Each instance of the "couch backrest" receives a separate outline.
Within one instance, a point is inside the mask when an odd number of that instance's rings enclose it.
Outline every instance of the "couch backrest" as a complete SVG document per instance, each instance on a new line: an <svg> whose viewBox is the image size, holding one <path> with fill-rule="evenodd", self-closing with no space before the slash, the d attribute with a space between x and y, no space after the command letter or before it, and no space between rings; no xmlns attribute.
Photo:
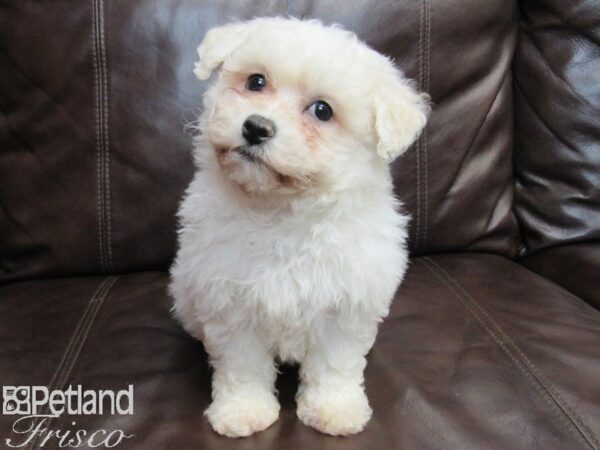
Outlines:
<svg viewBox="0 0 600 450"><path fill-rule="evenodd" d="M523 2L521 9L521 32L514 62L515 94L515 211L519 219L524 241L523 254L532 253L542 249L568 243L600 242L600 26L600 7L596 0L540 0Z"/></svg>
<svg viewBox="0 0 600 450"><path fill-rule="evenodd" d="M392 165L397 193L412 215L411 248L414 253L472 250L515 256L519 239L513 208L512 171L513 123L511 65L517 34L517 5L511 0L427 0L277 1L143 0L134 2L95 0L88 2L21 0L0 5L0 282L35 277L108 273L167 268L175 252L175 210L192 173L191 142L183 127L197 115L204 86L194 78L191 69L196 56L195 49L207 29L235 18L271 15L314 17L346 26L377 49L389 55L431 95L434 107L428 128L413 149Z"/></svg>

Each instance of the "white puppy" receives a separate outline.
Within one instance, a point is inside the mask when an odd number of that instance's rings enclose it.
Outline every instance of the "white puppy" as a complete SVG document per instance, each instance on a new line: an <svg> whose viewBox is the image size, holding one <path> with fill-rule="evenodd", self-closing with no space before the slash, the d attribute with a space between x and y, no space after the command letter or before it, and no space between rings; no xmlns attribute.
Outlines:
<svg viewBox="0 0 600 450"><path fill-rule="evenodd" d="M190 334L203 341L213 369L212 403L205 413L215 431L231 437L246 436L269 427L277 418L280 410L274 387L277 361L300 362L301 383L297 397L297 415L303 423L333 436L361 432L372 413L362 384L367 354L407 267L407 217L399 211L400 204L394 197L387 163L407 149L425 125L428 107L425 96L418 94L388 59L361 43L353 33L314 21L274 18L262 18L210 30L201 44L194 72L202 81L220 69L205 97L194 154L198 169L180 208L179 250L172 271L171 293L174 298L174 314Z"/></svg>

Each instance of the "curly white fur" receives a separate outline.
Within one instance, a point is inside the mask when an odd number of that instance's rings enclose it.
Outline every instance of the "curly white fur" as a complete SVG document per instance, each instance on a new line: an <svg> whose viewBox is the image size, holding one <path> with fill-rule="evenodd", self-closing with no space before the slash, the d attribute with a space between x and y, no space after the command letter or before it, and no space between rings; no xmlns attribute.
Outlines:
<svg viewBox="0 0 600 450"><path fill-rule="evenodd" d="M180 208L179 250L172 271L171 293L174 299L174 314L190 334L203 341L213 369L213 402L205 413L216 432L233 437L246 436L269 427L280 413L274 389L277 361L300 362L301 383L297 398L298 417L306 424L331 435L348 435L362 430L372 414L363 386L364 359L374 342L379 322L384 318L408 263L405 245L408 218L399 211L400 205L393 195L387 162L410 146L426 122L427 102L386 58L367 47L350 32L313 21L267 18L211 29L200 46L195 74L205 80L219 67L218 75L205 95L195 153L198 169ZM259 161L250 161L234 150L243 144L241 125L251 113L269 117L277 126L277 134L261 147ZM323 123L311 114L309 106L319 98L333 106L333 119ZM255 73L265 74L268 84L263 93L245 89L246 78Z"/></svg>

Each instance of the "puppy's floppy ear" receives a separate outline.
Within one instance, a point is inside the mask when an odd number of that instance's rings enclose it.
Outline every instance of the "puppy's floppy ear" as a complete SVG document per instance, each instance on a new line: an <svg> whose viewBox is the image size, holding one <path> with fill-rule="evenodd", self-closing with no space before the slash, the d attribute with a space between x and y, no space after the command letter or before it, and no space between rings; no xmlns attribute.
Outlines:
<svg viewBox="0 0 600 450"><path fill-rule="evenodd" d="M415 142L426 123L428 114L430 110L427 95L418 93L408 80L404 78L400 72L395 69L386 73L386 80L380 84L374 101L375 119L375 130L378 138L377 147L377 153L390 162L409 148L411 144Z"/></svg>
<svg viewBox="0 0 600 450"><path fill-rule="evenodd" d="M214 70L221 65L232 52L242 44L247 37L252 25L243 23L234 23L209 30L205 36L197 50L199 61L195 63L194 72L198 79L205 80L209 78Z"/></svg>

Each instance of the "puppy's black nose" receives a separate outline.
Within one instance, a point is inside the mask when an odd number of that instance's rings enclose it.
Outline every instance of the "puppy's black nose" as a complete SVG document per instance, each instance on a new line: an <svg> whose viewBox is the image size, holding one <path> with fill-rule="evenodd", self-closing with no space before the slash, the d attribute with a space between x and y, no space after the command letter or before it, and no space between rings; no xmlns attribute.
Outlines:
<svg viewBox="0 0 600 450"><path fill-rule="evenodd" d="M257 145L264 142L274 136L276 132L275 124L270 120L262 116L256 114L252 114L244 121L242 128L242 135L249 145Z"/></svg>

